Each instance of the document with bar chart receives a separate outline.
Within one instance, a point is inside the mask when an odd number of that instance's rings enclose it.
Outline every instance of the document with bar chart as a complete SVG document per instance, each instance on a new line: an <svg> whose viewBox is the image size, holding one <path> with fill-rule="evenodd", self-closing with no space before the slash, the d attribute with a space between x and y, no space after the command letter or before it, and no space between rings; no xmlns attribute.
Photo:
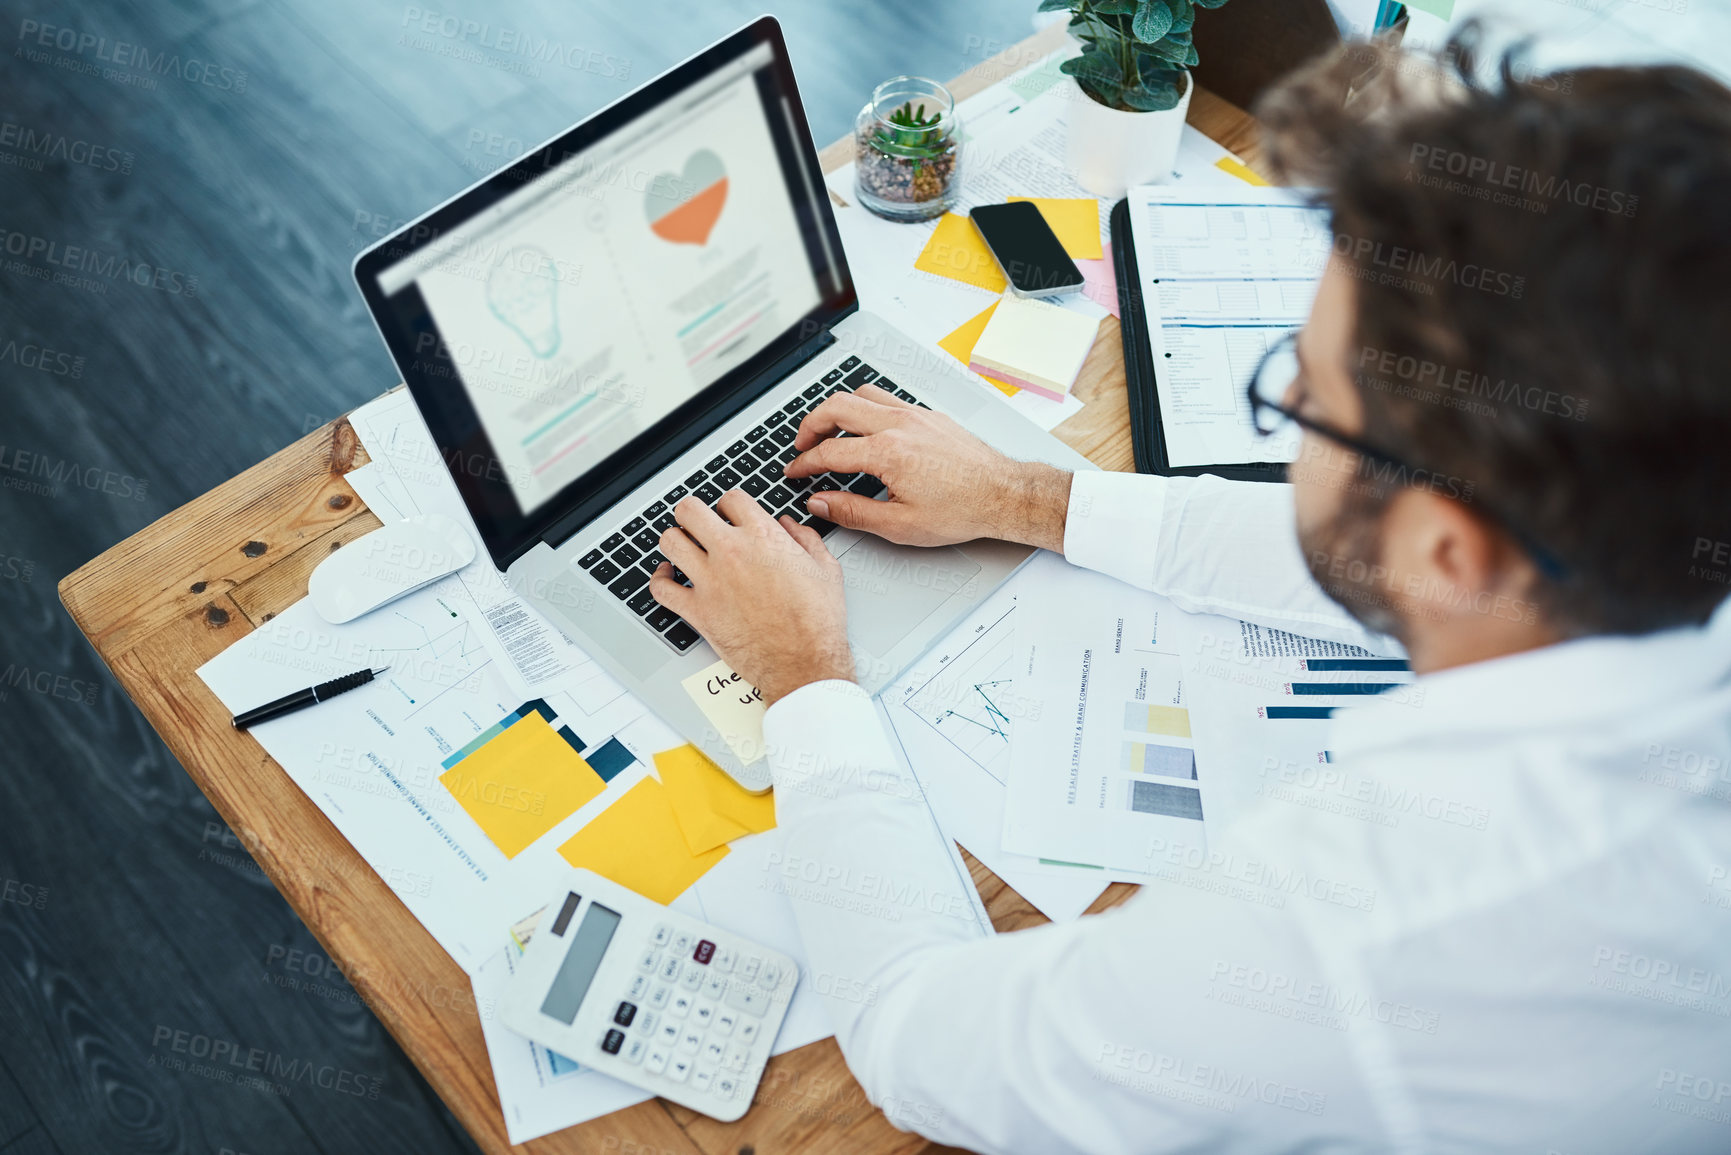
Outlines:
<svg viewBox="0 0 1731 1155"><path fill-rule="evenodd" d="M1203 849L1205 798L1199 788L1199 767L1175 629L1183 613L1167 599L1053 560L1053 572L1041 587L1038 607L1019 606L1014 669L1019 695L1041 704L1041 724L1017 727L1012 745L1003 848L1017 853L1101 866L1116 876L1145 875L1156 869L1155 856L1180 845ZM1201 760L1201 777L1211 771Z"/></svg>
<svg viewBox="0 0 1731 1155"><path fill-rule="evenodd" d="M1266 806L1321 808L1337 812L1355 807L1353 779L1338 766L1328 741L1333 716L1375 700L1418 706L1423 696L1404 657L1379 654L1343 643L1320 640L1225 617L1186 614L1177 629L1196 751L1210 771L1200 788L1217 845L1244 817ZM1367 813L1369 820L1388 817Z"/></svg>

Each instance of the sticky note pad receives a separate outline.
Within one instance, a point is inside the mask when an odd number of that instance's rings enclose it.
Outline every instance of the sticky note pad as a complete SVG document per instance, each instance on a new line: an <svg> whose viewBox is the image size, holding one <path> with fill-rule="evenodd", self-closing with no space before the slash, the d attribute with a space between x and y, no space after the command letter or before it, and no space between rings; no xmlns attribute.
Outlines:
<svg viewBox="0 0 1731 1155"><path fill-rule="evenodd" d="M1025 201L1035 204L1071 259L1100 259L1103 251L1099 225L1099 203L1091 198L1055 198L1009 197L1010 202Z"/></svg>
<svg viewBox="0 0 1731 1155"><path fill-rule="evenodd" d="M439 780L501 852L511 859L602 791L605 784L583 758L536 712L517 720L444 773Z"/></svg>
<svg viewBox="0 0 1731 1155"><path fill-rule="evenodd" d="M995 302L983 311L967 321L938 342L939 346L965 365L970 363L972 351L999 303ZM987 374L981 374L1001 391L1012 396L1019 391L1016 387L995 379Z"/></svg>
<svg viewBox="0 0 1731 1155"><path fill-rule="evenodd" d="M1062 400L1076 379L1097 335L1099 322L1085 315L1036 300L1009 295L1001 299L970 354L970 369L1054 400Z"/></svg>
<svg viewBox="0 0 1731 1155"><path fill-rule="evenodd" d="M767 793L759 795L746 791L695 747L689 744L655 754L655 765L687 845L693 853L700 853L748 834L761 832L775 827L774 797Z"/></svg>
<svg viewBox="0 0 1731 1155"><path fill-rule="evenodd" d="M1215 167L1248 183L1257 186L1269 186L1270 182L1243 163L1232 157L1224 157L1216 161Z"/></svg>
<svg viewBox="0 0 1731 1155"><path fill-rule="evenodd" d="M697 854L690 853L663 786L656 779L646 777L559 847L559 854L574 867L589 869L658 903L669 904L730 852L725 845Z"/></svg>
<svg viewBox="0 0 1731 1155"><path fill-rule="evenodd" d="M731 750L748 766L764 757L763 719L767 709L757 689L745 681L723 661L718 662L684 679L682 685Z"/></svg>
<svg viewBox="0 0 1731 1155"><path fill-rule="evenodd" d="M981 235L970 219L954 213L946 213L940 220L931 237L915 262L915 269L956 280L995 293L1003 293L1007 284L994 258Z"/></svg>
<svg viewBox="0 0 1731 1155"><path fill-rule="evenodd" d="M1186 738L1192 737L1187 708L1162 705L1151 705L1133 702L1126 705L1125 728L1144 733Z"/></svg>

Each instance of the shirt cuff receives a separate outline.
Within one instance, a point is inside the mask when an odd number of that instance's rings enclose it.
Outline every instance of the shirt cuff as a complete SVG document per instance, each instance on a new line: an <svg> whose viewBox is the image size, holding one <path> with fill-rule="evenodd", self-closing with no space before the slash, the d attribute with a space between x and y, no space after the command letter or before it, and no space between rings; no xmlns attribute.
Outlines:
<svg viewBox="0 0 1731 1155"><path fill-rule="evenodd" d="M807 684L778 700L764 715L764 737L774 783L778 790L809 790L814 778L847 779L849 770L895 768L895 758L880 724L870 696L853 681L830 679Z"/></svg>
<svg viewBox="0 0 1731 1155"><path fill-rule="evenodd" d="M1064 555L1071 564L1097 571L1146 590L1153 586L1163 512L1168 485L1163 477L1108 471L1080 471L1073 475L1064 538Z"/></svg>

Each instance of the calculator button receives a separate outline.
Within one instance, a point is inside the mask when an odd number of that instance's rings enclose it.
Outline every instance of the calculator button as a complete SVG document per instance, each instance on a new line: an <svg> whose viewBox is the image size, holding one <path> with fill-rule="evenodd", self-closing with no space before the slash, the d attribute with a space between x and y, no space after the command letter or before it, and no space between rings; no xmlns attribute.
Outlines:
<svg viewBox="0 0 1731 1155"><path fill-rule="evenodd" d="M707 1063L719 1065L724 1059L726 1051L725 1045L720 1041L713 1039L704 1044L702 1060Z"/></svg>
<svg viewBox="0 0 1731 1155"><path fill-rule="evenodd" d="M670 939L672 932L670 927L664 923L657 923L653 930L651 940L656 948L665 947Z"/></svg>
<svg viewBox="0 0 1731 1155"><path fill-rule="evenodd" d="M674 935L671 947L673 955L682 956L691 948L692 938L690 934L682 932Z"/></svg>
<svg viewBox="0 0 1731 1155"><path fill-rule="evenodd" d="M718 1000L722 999L726 993L727 983L725 979L718 975L712 974L705 978L702 987L702 994L708 998Z"/></svg>
<svg viewBox="0 0 1731 1155"><path fill-rule="evenodd" d="M732 949L723 946L718 947L710 963L713 970L726 974L732 971L736 957Z"/></svg>
<svg viewBox="0 0 1731 1155"><path fill-rule="evenodd" d="M745 1067L748 1057L748 1050L743 1046L737 1043L728 1047L727 1052L722 1064L726 1068L736 1072L741 1070Z"/></svg>
<svg viewBox="0 0 1731 1155"><path fill-rule="evenodd" d="M637 1030L647 1035L655 1030L659 1021L659 1016L651 1011L643 1011L637 1016L635 1025Z"/></svg>
<svg viewBox="0 0 1731 1155"><path fill-rule="evenodd" d="M636 1064L642 1061L647 1049L647 1044L643 1038L635 1036L630 1036L627 1041L620 1055L627 1063Z"/></svg>
<svg viewBox="0 0 1731 1155"><path fill-rule="evenodd" d="M682 993L674 995L668 1009L668 1015L675 1017L685 1017L690 1011L694 1002L690 995Z"/></svg>
<svg viewBox="0 0 1731 1155"><path fill-rule="evenodd" d="M756 977L763 961L757 956L751 956L741 961L738 968L738 974L740 978L748 982Z"/></svg>
<svg viewBox="0 0 1731 1155"><path fill-rule="evenodd" d="M711 1001L700 1001L695 1005L691 1018L692 1022L700 1028L708 1028L713 1021L716 1007Z"/></svg>
<svg viewBox="0 0 1731 1155"><path fill-rule="evenodd" d="M620 1001L614 1016L614 1022L621 1027L630 1027L637 1013L638 1007L629 1001Z"/></svg>
<svg viewBox="0 0 1731 1155"><path fill-rule="evenodd" d="M638 961L636 969L645 974L653 973L660 961L660 954L657 950L645 951Z"/></svg>
<svg viewBox="0 0 1731 1155"><path fill-rule="evenodd" d="M601 1049L607 1054L618 1054L625 1039L624 1033L616 1029L609 1029L606 1034L601 1044Z"/></svg>
<svg viewBox="0 0 1731 1155"><path fill-rule="evenodd" d="M641 1001L649 988L649 979L640 974L633 977L627 991L627 997Z"/></svg>
<svg viewBox="0 0 1731 1155"><path fill-rule="evenodd" d="M644 1069L653 1074L661 1074L666 1068L671 1054L661 1046L657 1045L649 1048Z"/></svg>
<svg viewBox="0 0 1731 1155"><path fill-rule="evenodd" d="M741 1024L737 1040L742 1044L749 1047L758 1035L760 1024L755 1020L747 1018Z"/></svg>
<svg viewBox="0 0 1731 1155"><path fill-rule="evenodd" d="M663 984L657 984L648 999L648 1005L657 1009L664 1008L667 1004L673 988Z"/></svg>
<svg viewBox="0 0 1731 1155"><path fill-rule="evenodd" d="M719 1009L715 1017L713 1028L716 1034L724 1037L732 1033L739 1021L736 1013L724 1008Z"/></svg>
<svg viewBox="0 0 1731 1155"><path fill-rule="evenodd" d="M673 1020L669 1019L663 1021L655 1037L656 1042L670 1047L678 1041L681 1029L679 1024Z"/></svg>
<svg viewBox="0 0 1731 1155"><path fill-rule="evenodd" d="M715 1072L712 1067L700 1066L694 1069L691 1079L691 1087L700 1093L704 1093L708 1091L714 1078Z"/></svg>
<svg viewBox="0 0 1731 1155"><path fill-rule="evenodd" d="M698 941L693 956L694 961L703 965L707 965L711 962L715 949L715 944L708 939Z"/></svg>
<svg viewBox="0 0 1731 1155"><path fill-rule="evenodd" d="M678 1044L679 1049L689 1054L695 1054L703 1040L703 1032L695 1027L687 1027L681 1035Z"/></svg>
<svg viewBox="0 0 1731 1155"><path fill-rule="evenodd" d="M758 982L763 988L773 991L779 983L781 976L781 969L777 963L769 960L763 967L759 975Z"/></svg>
<svg viewBox="0 0 1731 1155"><path fill-rule="evenodd" d="M727 1005L750 1016L761 1017L768 1008L769 998L767 994L741 986L737 986L729 991L726 1000Z"/></svg>
<svg viewBox="0 0 1731 1155"><path fill-rule="evenodd" d="M698 989L703 982L705 975L703 971L694 966L686 968L680 979L680 984L684 989L694 991Z"/></svg>
<svg viewBox="0 0 1731 1155"><path fill-rule="evenodd" d="M730 1099L734 1096L738 1086L736 1079L730 1075L723 1073L718 1075L714 1083L714 1092L718 1098Z"/></svg>
<svg viewBox="0 0 1731 1155"><path fill-rule="evenodd" d="M683 1056L674 1056L666 1069L666 1075L671 1081L680 1083L685 1082L691 1073L693 1065L691 1058Z"/></svg>
<svg viewBox="0 0 1731 1155"><path fill-rule="evenodd" d="M666 982L672 982L680 976L682 963L677 954L666 959L661 965L657 973L659 978Z"/></svg>

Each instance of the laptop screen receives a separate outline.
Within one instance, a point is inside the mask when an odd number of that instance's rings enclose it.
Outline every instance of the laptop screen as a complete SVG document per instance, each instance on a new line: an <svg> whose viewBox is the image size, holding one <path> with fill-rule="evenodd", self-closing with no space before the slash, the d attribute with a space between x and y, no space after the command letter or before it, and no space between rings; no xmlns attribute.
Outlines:
<svg viewBox="0 0 1731 1155"><path fill-rule="evenodd" d="M592 489L665 438L677 415L810 325L821 306L851 292L827 211L813 208L821 187L777 39L735 45L743 32L718 47L735 46L731 58L699 68L702 57L672 71L605 114L542 149L425 219L419 244L412 228L363 257L356 269L390 344L485 537L489 518L499 531ZM470 195L488 191L487 204L454 215Z"/></svg>

